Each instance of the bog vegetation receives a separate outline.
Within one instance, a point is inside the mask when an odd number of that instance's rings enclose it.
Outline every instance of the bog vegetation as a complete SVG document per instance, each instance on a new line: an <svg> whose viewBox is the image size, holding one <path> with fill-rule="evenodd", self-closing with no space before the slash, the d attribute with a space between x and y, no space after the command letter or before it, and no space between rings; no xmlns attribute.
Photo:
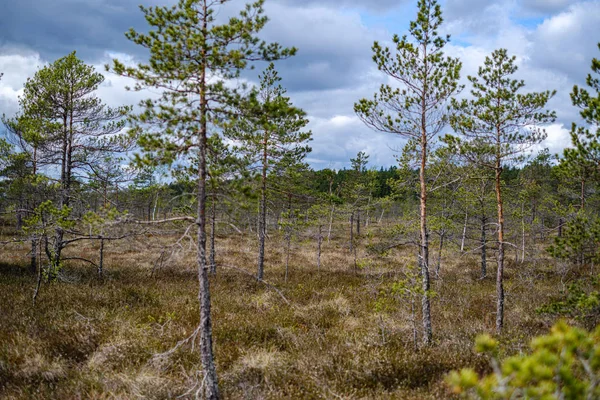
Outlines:
<svg viewBox="0 0 600 400"><path fill-rule="evenodd" d="M600 279L599 262L600 61L594 58L586 87L574 87L570 97L583 118L571 127L572 146L557 156L540 147L546 137L544 127L557 117L547 105L555 91L532 92L516 76L518 61L504 49L494 51L465 86L461 85L461 61L443 54L449 38L438 34L444 20L437 0L422 0L405 36L393 36L390 47L375 42L372 55L384 83L372 99L356 99L354 110L367 127L407 139L395 167L373 169L365 152L359 152L346 170L313 170L306 162L311 140L307 115L288 98L276 62L294 56L297 50L260 40L260 32L267 23L262 0L250 3L228 19L216 15L225 1L181 0L174 6L140 7L148 23L148 31L125 33L129 40L147 50L147 63L129 64L115 59L106 71L132 79L132 90L149 94L138 106L108 107L96 93L105 76L72 53L42 68L25 83L18 115L2 118L8 133L0 145L0 398L374 398L591 399L600 397ZM257 68L257 86L244 84Z"/></svg>

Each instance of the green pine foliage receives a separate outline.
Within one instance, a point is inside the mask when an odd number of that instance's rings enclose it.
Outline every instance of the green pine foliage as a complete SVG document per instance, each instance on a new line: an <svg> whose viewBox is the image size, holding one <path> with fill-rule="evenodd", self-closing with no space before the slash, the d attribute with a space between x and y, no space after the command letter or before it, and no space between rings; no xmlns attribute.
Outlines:
<svg viewBox="0 0 600 400"><path fill-rule="evenodd" d="M600 397L600 388L598 384L600 377L600 327L590 333L561 322L553 327L550 334L535 338L531 343L531 351L525 354L509 357L501 361L498 358L499 342L487 335L478 337L476 343L476 351L485 354L491 358L494 373L481 378L473 369L465 369L450 374L447 379L456 394L464 398L488 400L497 399L536 399L559 400L594 399Z"/></svg>

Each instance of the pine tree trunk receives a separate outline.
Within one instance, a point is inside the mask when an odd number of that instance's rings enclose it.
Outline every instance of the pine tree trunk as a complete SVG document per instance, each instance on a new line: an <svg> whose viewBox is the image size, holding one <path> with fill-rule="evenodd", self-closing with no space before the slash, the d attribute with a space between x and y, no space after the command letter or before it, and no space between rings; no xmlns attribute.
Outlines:
<svg viewBox="0 0 600 400"><path fill-rule="evenodd" d="M289 268L290 252L291 248L292 226L293 221L292 216L292 197L290 194L288 197L288 223L286 227L286 253L285 276L285 282L288 282Z"/></svg>
<svg viewBox="0 0 600 400"><path fill-rule="evenodd" d="M265 134L263 144L262 166L261 183L261 190L259 224L259 245L258 266L257 279L261 281L264 277L265 242L266 238L266 190L267 168L268 168L267 161L267 154L268 135L266 131Z"/></svg>
<svg viewBox="0 0 600 400"><path fill-rule="evenodd" d="M562 217L560 218L559 219L558 236L560 239L563 235L563 229L564 221Z"/></svg>
<svg viewBox="0 0 600 400"><path fill-rule="evenodd" d="M105 242L104 238L101 238L100 245L100 256L98 268L97 273L98 273L98 277L101 279L103 278L103 274L104 254L104 248Z"/></svg>
<svg viewBox="0 0 600 400"><path fill-rule="evenodd" d="M498 262L496 287L497 291L497 303L496 326L496 331L499 335L502 331L504 323L504 306L505 298L503 281L504 275L504 260L505 256L504 245L504 217L503 202L501 188L501 167L499 158L497 158L496 165L496 178L495 182L496 190L498 213L498 255L497 264Z"/></svg>
<svg viewBox="0 0 600 400"><path fill-rule="evenodd" d="M361 236L360 235L361 224L360 223L360 210L357 211L356 225L356 229L357 237Z"/></svg>
<svg viewBox="0 0 600 400"><path fill-rule="evenodd" d="M211 221L210 244L210 270L211 274L216 275L217 271L216 264L216 258L215 239L216 217L216 194L213 190L212 196L211 213Z"/></svg>
<svg viewBox="0 0 600 400"><path fill-rule="evenodd" d="M427 158L427 143L425 113L423 112L422 126L421 149L420 182L420 238L421 242L420 246L419 263L422 281L422 319L424 334L423 338L425 345L430 345L432 341L432 327L431 316L430 293L429 255L429 233L427 229L427 196L426 177L425 173Z"/></svg>
<svg viewBox="0 0 600 400"><path fill-rule="evenodd" d="M332 206L329 223L328 234L327 239L328 243L330 242L332 229L334 212L335 212L335 205L332 205Z"/></svg>
<svg viewBox="0 0 600 400"><path fill-rule="evenodd" d="M321 269L321 252L323 239L322 230L322 225L319 225L318 229L318 233L317 260L317 268L319 272Z"/></svg>
<svg viewBox="0 0 600 400"><path fill-rule="evenodd" d="M354 213L351 213L350 218L350 241L349 248L350 252L353 252L354 246Z"/></svg>
<svg viewBox="0 0 600 400"><path fill-rule="evenodd" d="M206 63L203 63L200 81L201 90L200 100L201 128L199 134L198 198L197 221L198 226L197 239L198 245L197 262L198 268L199 290L198 294L200 306L200 349L201 361L204 374L204 398L211 400L216 400L220 398L216 369L214 360L213 349L210 288L206 255L206 183L207 115L206 82L208 78L206 74ZM207 0L203 0L203 31L208 32L208 7ZM204 61L208 56L204 47L201 51Z"/></svg>
<svg viewBox="0 0 600 400"><path fill-rule="evenodd" d="M18 211L16 215L16 228L19 232L22 229L23 225L23 216L21 211Z"/></svg>
<svg viewBox="0 0 600 400"><path fill-rule="evenodd" d="M581 183L580 202L581 202L580 206L582 211L585 210L585 192L586 180L582 178Z"/></svg>
<svg viewBox="0 0 600 400"><path fill-rule="evenodd" d="M39 295L40 290L42 281L43 273L43 267L40 262L40 266L37 270L37 279L36 286L33 297L32 301L33 305L33 307L35 307L38 295ZM39 244L40 250L40 256L39 258L41 263L41 240ZM48 246L47 241L47 235L45 238L45 244L46 250Z"/></svg>
<svg viewBox="0 0 600 400"><path fill-rule="evenodd" d="M286 254L285 275L285 282L289 281L288 280L289 272L290 248L291 250L291 227L287 227L286 238Z"/></svg>
<svg viewBox="0 0 600 400"><path fill-rule="evenodd" d="M440 236L440 241L438 251L437 263L436 268L436 277L439 278L441 267L442 254L446 233L444 230Z"/></svg>
<svg viewBox="0 0 600 400"><path fill-rule="evenodd" d="M152 214L152 221L156 220L156 216L158 205L158 197L159 195L158 190L155 196L154 204Z"/></svg>
<svg viewBox="0 0 600 400"><path fill-rule="evenodd" d="M524 213L524 206L522 203L522 246L521 263L525 263L525 258L526 234L525 220Z"/></svg>
<svg viewBox="0 0 600 400"><path fill-rule="evenodd" d="M55 280L58 276L59 270L60 270L62 247L63 243L64 235L62 228L58 227L55 230L53 249L51 254L50 261L50 267L46 279L48 283Z"/></svg>
<svg viewBox="0 0 600 400"><path fill-rule="evenodd" d="M465 220L464 222L462 235L461 242L461 253L464 253L464 249L466 240L466 236L468 219L468 212L466 212L465 215Z"/></svg>
<svg viewBox="0 0 600 400"><path fill-rule="evenodd" d="M31 241L31 251L30 268L30 272L35 275L35 274L37 270L37 237L34 235Z"/></svg>
<svg viewBox="0 0 600 400"><path fill-rule="evenodd" d="M481 251L481 279L486 278L487 274L487 248L486 229L487 218L484 214L481 219L481 237L480 241Z"/></svg>

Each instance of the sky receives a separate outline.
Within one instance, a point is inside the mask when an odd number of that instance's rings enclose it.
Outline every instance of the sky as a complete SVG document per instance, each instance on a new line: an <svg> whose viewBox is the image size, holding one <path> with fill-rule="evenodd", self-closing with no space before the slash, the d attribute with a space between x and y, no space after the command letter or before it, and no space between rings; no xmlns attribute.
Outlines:
<svg viewBox="0 0 600 400"><path fill-rule="evenodd" d="M361 150L370 155L370 166L393 166L404 142L399 136L371 131L353 113L353 104L362 98L370 98L386 80L370 59L372 42L390 43L393 34L405 35L417 11L417 0L267 0L265 8L270 21L261 35L265 40L299 48L297 56L277 63L277 68L293 102L308 113L313 134L312 151L307 160L314 168L343 168ZM575 1L565 0L441 0L444 22L443 32L451 35L451 42L446 48L446 54L460 58L463 63L462 80L467 83L466 76L475 74L487 55L497 48L504 48L517 57L519 68L516 77L525 81L525 91L557 90L557 94L548 107L557 111L558 120L547 128L548 138L542 146L557 154L570 143L569 134L571 123L578 120L578 110L573 107L569 95L574 85L583 85L590 70L591 59L600 57L597 45L600 40L600 0ZM132 62L144 60L147 54L125 38L124 33L131 27L144 31L146 24L138 5L172 5L176 0L3 0L0 9L0 72L5 73L0 83L0 114L13 115L18 109L18 99L25 81L42 66L73 51L82 59L106 75L106 80L99 90L99 96L111 106L134 104L147 97L149 93L129 92L124 88L132 82L104 71L103 65L115 58ZM253 79L267 66L260 63L248 78ZM242 7L245 0L232 0L228 7Z"/></svg>

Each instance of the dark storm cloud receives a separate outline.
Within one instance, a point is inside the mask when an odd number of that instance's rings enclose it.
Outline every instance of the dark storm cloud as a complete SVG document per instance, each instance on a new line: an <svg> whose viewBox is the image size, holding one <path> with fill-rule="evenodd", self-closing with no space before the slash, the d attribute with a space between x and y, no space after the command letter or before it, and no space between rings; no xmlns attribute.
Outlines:
<svg viewBox="0 0 600 400"><path fill-rule="evenodd" d="M39 52L44 59L52 60L76 50L80 56L89 61L97 60L108 50L127 52L135 52L136 48L125 39L124 34L130 27L143 28L146 24L138 6L139 0L18 0L16 1L3 1L2 12L0 16L0 43L6 46L27 48ZM145 5L153 5L156 1L145 1Z"/></svg>
<svg viewBox="0 0 600 400"><path fill-rule="evenodd" d="M125 39L124 34L129 28L144 29L146 24L139 8L140 2L147 6L173 4L176 0L20 0L4 0L0 12L0 44L37 50L46 59L55 59L75 50L88 61L100 58L106 50L133 53L141 51ZM284 1L267 1L267 6L291 6L297 9L315 6L340 8L340 6L355 7L366 10L384 11L403 2L396 0L356 0L298 1L286 0ZM232 5L237 8L245 1L234 1Z"/></svg>
<svg viewBox="0 0 600 400"><path fill-rule="evenodd" d="M36 51L44 60L51 61L76 50L79 56L89 62L97 62L102 59L107 51L131 54L144 59L147 54L146 50L129 42L123 34L132 27L142 31L148 27L137 4L141 1L147 6L165 4L165 0L23 0L6 2L0 20L0 45ZM370 48L373 38L367 28L362 26L358 12L343 14L336 13L331 7L340 7L340 2L331 0L323 2L309 1L267 1L266 10L270 20L262 36L269 41L277 41L287 46L297 46L300 51L294 60L280 64L291 90L304 90L338 88L360 79L359 71L364 70L370 59ZM401 3L397 1L383 0L378 1L346 0L341 4L372 10L382 10ZM219 20L231 14L230 10L237 10L244 1L234 1L218 15Z"/></svg>

